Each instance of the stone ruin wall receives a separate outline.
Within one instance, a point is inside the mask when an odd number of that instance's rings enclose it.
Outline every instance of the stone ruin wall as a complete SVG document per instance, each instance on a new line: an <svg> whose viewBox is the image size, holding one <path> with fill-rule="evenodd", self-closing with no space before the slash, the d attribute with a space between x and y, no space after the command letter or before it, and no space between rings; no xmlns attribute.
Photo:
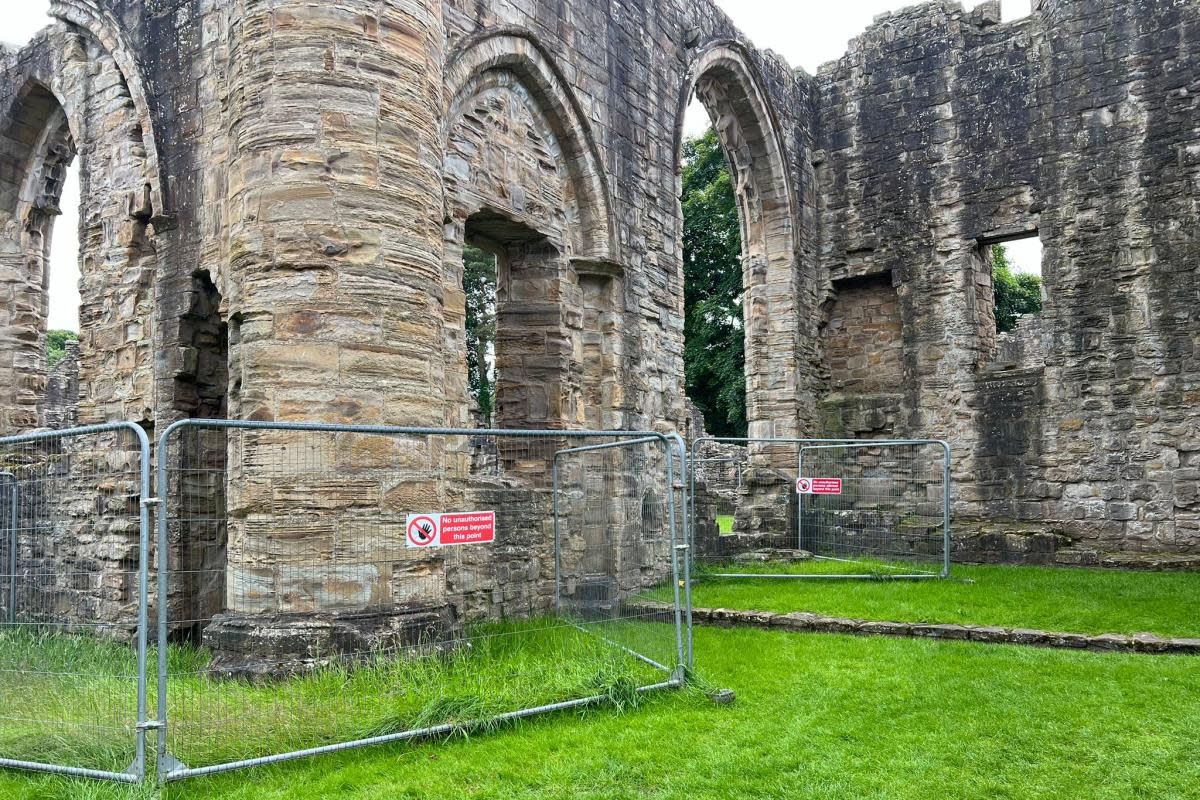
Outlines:
<svg viewBox="0 0 1200 800"><path fill-rule="evenodd" d="M58 22L20 51L3 54L0 103L6 128L0 146L0 429L32 428L44 399L45 251L65 162L83 162L83 306L78 422L132 418L154 431L186 416L418 425L471 425L462 329L461 246L471 241L500 256L501 424L578 428L684 429L678 156L683 112L693 88L710 110L734 171L745 246L748 400L751 435L934 436L953 442L960 558L1192 565L1200 552L1200 423L1195 342L1200 11L1186 0L1042 0L1029 18L1000 24L995 2L970 11L939 1L881 17L837 60L812 77L755 48L707 2L485 4L348 0L332 5L290 0L54 0ZM1014 335L996 337L983 244L1037 231L1045 246L1046 310ZM236 562L215 531L213 543L175 538L165 558L176 569ZM221 466L227 444L217 437L203 457ZM215 487L172 488L206 498Z"/></svg>
<svg viewBox="0 0 1200 800"><path fill-rule="evenodd" d="M899 296L904 345L904 376L882 414L895 434L943 437L955 446L957 556L964 558L1048 561L1052 563L1196 565L1200 560L1197 388L1200 384L1196 314L1200 178L1199 56L1200 10L1193 2L1037 2L1032 16L1002 25L991 3L965 14L941 3L920 6L886 17L853 42L849 54L817 75L821 97L822 253L835 298L841 282L858 275L887 276ZM1036 231L1042 242L1045 309L1007 336L995 337L990 276L981 245Z"/></svg>

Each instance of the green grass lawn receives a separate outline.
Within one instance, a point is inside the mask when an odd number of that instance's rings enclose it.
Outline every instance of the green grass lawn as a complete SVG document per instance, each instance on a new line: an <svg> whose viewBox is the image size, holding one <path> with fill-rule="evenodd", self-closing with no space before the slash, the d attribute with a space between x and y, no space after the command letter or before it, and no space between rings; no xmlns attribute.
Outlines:
<svg viewBox="0 0 1200 800"><path fill-rule="evenodd" d="M527 721L490 734L444 742L384 746L171 785L167 796L184 800L391 800L395 798L589 798L615 800L634 798L784 798L922 800L927 799L1200 798L1200 742L1194 733L1200 716L1200 659L1106 654L933 641L792 634L766 631L698 629L696 651L705 676L738 692L736 704L718 707L694 691L657 694L621 714L608 709L569 713ZM16 800L81 800L138 797L140 793L91 783L0 772L0 797Z"/></svg>
<svg viewBox="0 0 1200 800"><path fill-rule="evenodd" d="M429 650L399 658L385 658L351 669L336 666L283 682L216 679L208 675L206 654L196 648L171 647L168 687L169 749L190 767L206 766L448 723L470 724L514 710L598 695L617 705L636 702L636 687L666 681L670 676L610 645L612 641L670 664L675 635L670 625L621 621L590 623L585 628L609 641L549 618L474 626L469 643L444 654ZM121 772L134 758L136 667L133 651L128 646L81 636L10 631L0 632L0 693L22 702L0 708L0 752L4 757ZM152 679L148 695L154 699L157 685Z"/></svg>
<svg viewBox="0 0 1200 800"><path fill-rule="evenodd" d="M842 581L762 579L700 579L693 587L693 605L779 612L801 611L872 620L973 624L1032 628L1090 634L1151 632L1171 636L1200 636L1200 573L1168 573L1018 566L954 566L950 580L904 581ZM800 564L795 570L844 570L845 563L819 561ZM766 568L738 565L738 571ZM654 597L669 599L660 591Z"/></svg>

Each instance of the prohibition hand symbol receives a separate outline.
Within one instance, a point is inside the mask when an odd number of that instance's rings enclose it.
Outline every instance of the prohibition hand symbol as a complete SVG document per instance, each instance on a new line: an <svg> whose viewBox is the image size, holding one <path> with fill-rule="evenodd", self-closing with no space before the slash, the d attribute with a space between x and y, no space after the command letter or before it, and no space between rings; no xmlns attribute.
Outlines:
<svg viewBox="0 0 1200 800"><path fill-rule="evenodd" d="M436 526L433 519L427 516L421 516L412 520L408 527L408 535L411 542L418 546L427 546L432 542L436 534Z"/></svg>
<svg viewBox="0 0 1200 800"><path fill-rule="evenodd" d="M800 478L797 482L797 487L799 492L804 493L809 491L811 485L809 479L804 478Z"/></svg>

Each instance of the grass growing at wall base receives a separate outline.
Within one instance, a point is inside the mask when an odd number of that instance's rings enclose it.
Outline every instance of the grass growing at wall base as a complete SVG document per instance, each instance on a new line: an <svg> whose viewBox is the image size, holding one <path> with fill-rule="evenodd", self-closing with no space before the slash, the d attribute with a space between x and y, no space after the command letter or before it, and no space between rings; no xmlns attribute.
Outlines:
<svg viewBox="0 0 1200 800"><path fill-rule="evenodd" d="M718 607L779 612L801 611L872 620L965 624L1028 628L1089 634L1149 632L1165 636L1200 637L1200 573L1142 572L1054 567L954 565L950 580L894 581L851 581L756 579L699 579L693 588L693 604L698 607ZM842 571L852 566L843 562L817 561L788 565L729 565L738 571ZM658 591L655 598L669 601L669 592Z"/></svg>
<svg viewBox="0 0 1200 800"><path fill-rule="evenodd" d="M465 725L477 733L487 728L487 721L505 712L587 697L599 697L616 708L635 706L642 699L636 689L671 677L611 645L615 642L670 662L675 633L668 624L624 622L587 623L582 631L553 618L475 626L467 639L448 652L430 648L353 667L336 665L284 681L219 680L207 674L208 655L194 648L171 647L169 688L170 750L188 766L210 765L445 724ZM3 757L122 772L133 759L136 716L136 660L131 647L79 635L0 631L0 693L21 702L0 707L0 753ZM152 704L157 690L152 678L148 694Z"/></svg>
<svg viewBox="0 0 1200 800"><path fill-rule="evenodd" d="M731 800L745 798L1016 800L1191 798L1200 796L1200 752L1194 725L1200 717L1200 659L1058 651L964 643L779 633L763 631L698 629L696 643L699 668L711 679L738 692L735 704L718 707L694 692L653 694L629 714L606 709L536 718L483 736L378 747L170 785L166 794L173 800L429 800L454 799ZM0 772L0 797L16 800L125 800L139 793L92 783Z"/></svg>

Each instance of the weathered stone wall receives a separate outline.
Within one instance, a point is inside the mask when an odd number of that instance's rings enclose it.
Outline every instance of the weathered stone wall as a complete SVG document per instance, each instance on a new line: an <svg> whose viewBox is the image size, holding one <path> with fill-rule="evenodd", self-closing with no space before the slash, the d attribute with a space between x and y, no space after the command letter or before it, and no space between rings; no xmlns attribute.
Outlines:
<svg viewBox="0 0 1200 800"><path fill-rule="evenodd" d="M1200 10L1187 0L1042 0L1030 17L1001 25L995 2L968 11L943 0L884 16L814 78L753 47L711 3L535 0L522 4L427 0L53 0L57 22L0 67L0 430L32 428L45 393L46 248L65 166L76 157L83 168L83 297L78 420L135 419L157 428L183 416L423 425L471 425L464 350L461 245L472 241L499 255L499 423L511 427L685 429L679 157L683 114L692 92L707 106L731 165L742 225L749 422L752 435L935 436L954 442L961 555L1092 563L1194 560L1200 547L1200 423L1197 413L1196 293ZM176 495L217 504L228 519L197 544L177 537L158 560L182 571L228 567L228 578L199 589L201 608L234 607L232 588L261 565L244 555L271 551L270 525L252 523L255 454L212 439L197 458L229 474L228 488L173 485ZM996 336L987 244L1037 231L1045 246L1046 311L1014 337ZM348 483L390 455L375 452L344 470ZM778 506L760 520L786 517L774 490L759 493ZM469 454L443 452L431 464L455 463ZM763 458L764 476L789 467ZM336 581L335 566L307 580ZM420 497L422 480L396 489ZM498 451L503 469L521 466Z"/></svg>
<svg viewBox="0 0 1200 800"><path fill-rule="evenodd" d="M1200 376L1196 350L1197 227L1200 126L1198 110L1200 7L1176 0L1083 3L1044 0L1030 17L1001 25L995 3L966 12L953 3L931 3L886 16L852 43L849 54L821 71L822 250L831 275L890 273L902 302L905 371L897 434L945 437L955 445L957 517L965 555L980 558L1020 554L1033 534L1054 542L1048 560L1069 563L1169 562L1198 554L1195 389ZM998 362L990 280L982 245L1037 230L1043 243L1047 303L1040 320L1045 351L1026 355L1017 368ZM969 518L986 520L969 536Z"/></svg>

